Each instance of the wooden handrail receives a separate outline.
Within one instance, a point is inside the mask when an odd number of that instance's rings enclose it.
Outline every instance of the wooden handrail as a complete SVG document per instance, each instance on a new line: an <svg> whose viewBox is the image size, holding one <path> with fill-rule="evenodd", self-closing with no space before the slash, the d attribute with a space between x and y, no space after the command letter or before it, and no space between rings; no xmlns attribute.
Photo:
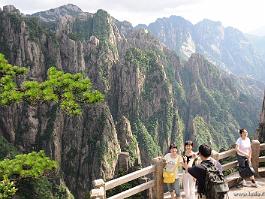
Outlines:
<svg viewBox="0 0 265 199"><path fill-rule="evenodd" d="M230 150L219 153L218 160L219 160L229 157L236 155L236 150L234 149L230 149Z"/></svg>
<svg viewBox="0 0 265 199"><path fill-rule="evenodd" d="M151 173L154 172L156 166L152 165L142 169L118 178L107 182L105 184L105 189L108 190L114 188L118 186L126 183L133 180L146 175Z"/></svg>
<svg viewBox="0 0 265 199"><path fill-rule="evenodd" d="M148 189L152 188L154 185L154 180L150 180L152 181L149 181L145 183L139 185L128 190L122 192L116 195L109 198L107 199L123 199L131 196Z"/></svg>
<svg viewBox="0 0 265 199"><path fill-rule="evenodd" d="M265 156L261 156L260 158L259 156L259 162L265 162Z"/></svg>
<svg viewBox="0 0 265 199"><path fill-rule="evenodd" d="M96 199L106 199L106 191L128 182L147 175L153 173L155 179L144 183L125 191L118 194L110 197L109 199L121 199L126 198L148 189L150 190L153 189L154 198L163 198L163 185L162 172L164 165L163 159L159 158L155 158L153 161L153 165L146 167L142 169L110 181L105 183L102 179L94 181L94 187L96 188L91 191L91 198ZM265 150L265 143L260 144L258 140L252 140L252 164L255 170L258 174L258 166L260 162L265 162L265 156L259 157L260 152ZM216 152L215 151L212 157L218 160L222 160L222 159L236 155L236 149L231 149L220 153ZM238 161L233 161L222 165L224 171L235 167L238 165Z"/></svg>
<svg viewBox="0 0 265 199"><path fill-rule="evenodd" d="M263 151L265 150L265 143L261 143L263 144L260 144L260 150Z"/></svg>
<svg viewBox="0 0 265 199"><path fill-rule="evenodd" d="M234 162L230 162L226 164L222 165L224 171L232 168L236 167L238 163L238 161L232 161Z"/></svg>

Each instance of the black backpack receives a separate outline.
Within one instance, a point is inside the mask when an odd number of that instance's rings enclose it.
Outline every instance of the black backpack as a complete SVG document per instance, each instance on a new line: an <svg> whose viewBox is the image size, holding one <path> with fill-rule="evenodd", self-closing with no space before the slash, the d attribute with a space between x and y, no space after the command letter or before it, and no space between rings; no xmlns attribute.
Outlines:
<svg viewBox="0 0 265 199"><path fill-rule="evenodd" d="M207 199L224 199L227 194L229 190L228 184L225 182L224 177L224 176L216 167L211 161L206 161L208 162L202 162L201 166L202 165L206 170L205 183L205 194Z"/></svg>

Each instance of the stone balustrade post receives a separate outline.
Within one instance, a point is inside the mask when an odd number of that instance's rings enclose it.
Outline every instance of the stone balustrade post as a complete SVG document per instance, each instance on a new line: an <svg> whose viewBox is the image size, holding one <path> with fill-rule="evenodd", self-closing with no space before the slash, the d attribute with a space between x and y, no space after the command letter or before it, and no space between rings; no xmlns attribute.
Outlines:
<svg viewBox="0 0 265 199"><path fill-rule="evenodd" d="M217 151L213 150L212 149L212 153L211 157L215 159L215 160L219 160L219 153Z"/></svg>
<svg viewBox="0 0 265 199"><path fill-rule="evenodd" d="M155 184L153 188L153 190L154 196L153 194L154 199L162 199L164 196L164 191L163 174L163 169L165 165L165 161L160 157L158 157L153 159L153 163L155 166L154 176Z"/></svg>
<svg viewBox="0 0 265 199"><path fill-rule="evenodd" d="M257 140L253 140L252 143L251 148L252 146L252 160L251 158L252 165L255 171L255 175L258 176L259 176L258 170L259 166L259 162L260 148L260 142Z"/></svg>
<svg viewBox="0 0 265 199"><path fill-rule="evenodd" d="M93 185L94 189L91 190L90 194L90 198L93 199L106 199L106 194L105 183L103 179L97 179L99 180L95 180L93 181Z"/></svg>

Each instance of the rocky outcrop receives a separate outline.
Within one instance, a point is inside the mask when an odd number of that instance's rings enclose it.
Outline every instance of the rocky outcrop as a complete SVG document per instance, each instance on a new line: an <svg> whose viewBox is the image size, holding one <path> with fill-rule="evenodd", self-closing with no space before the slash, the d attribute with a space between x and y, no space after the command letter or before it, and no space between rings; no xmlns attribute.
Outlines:
<svg viewBox="0 0 265 199"><path fill-rule="evenodd" d="M264 143L265 141L265 94L264 96L262 108L262 112L261 110L260 117L259 126L257 130L256 138L262 143Z"/></svg>
<svg viewBox="0 0 265 199"><path fill-rule="evenodd" d="M128 164L127 169L128 171L129 166L141 165L141 161L140 152L137 140L136 139L132 132L130 122L127 118L123 116L120 120L116 126L117 132L117 136L119 141L120 147L122 152L127 152L128 154L128 159L129 157L128 163L124 164L125 165L127 165ZM121 157L120 159L127 159L122 157L126 157L126 153L124 153Z"/></svg>
<svg viewBox="0 0 265 199"><path fill-rule="evenodd" d="M162 42L167 45L170 49L176 50L177 53L182 57L186 59L190 57L192 53L196 53L196 47L194 42L192 38L193 34L193 24L181 17L176 16L172 16L168 18L165 18L157 19L156 22L150 24L147 29L158 38Z"/></svg>
<svg viewBox="0 0 265 199"><path fill-rule="evenodd" d="M20 11L16 8L14 7L16 6L11 5L7 5L3 7L3 11L7 13L11 13L20 14Z"/></svg>

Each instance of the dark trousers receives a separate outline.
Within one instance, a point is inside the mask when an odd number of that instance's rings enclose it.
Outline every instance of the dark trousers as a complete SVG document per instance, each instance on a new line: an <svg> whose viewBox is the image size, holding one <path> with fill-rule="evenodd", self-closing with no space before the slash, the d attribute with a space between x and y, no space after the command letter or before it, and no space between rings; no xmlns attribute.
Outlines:
<svg viewBox="0 0 265 199"><path fill-rule="evenodd" d="M244 156L237 155L237 159L239 164L239 171L240 177L244 178L242 179L248 178L254 175L254 173L255 173L253 168L249 165L248 159Z"/></svg>

